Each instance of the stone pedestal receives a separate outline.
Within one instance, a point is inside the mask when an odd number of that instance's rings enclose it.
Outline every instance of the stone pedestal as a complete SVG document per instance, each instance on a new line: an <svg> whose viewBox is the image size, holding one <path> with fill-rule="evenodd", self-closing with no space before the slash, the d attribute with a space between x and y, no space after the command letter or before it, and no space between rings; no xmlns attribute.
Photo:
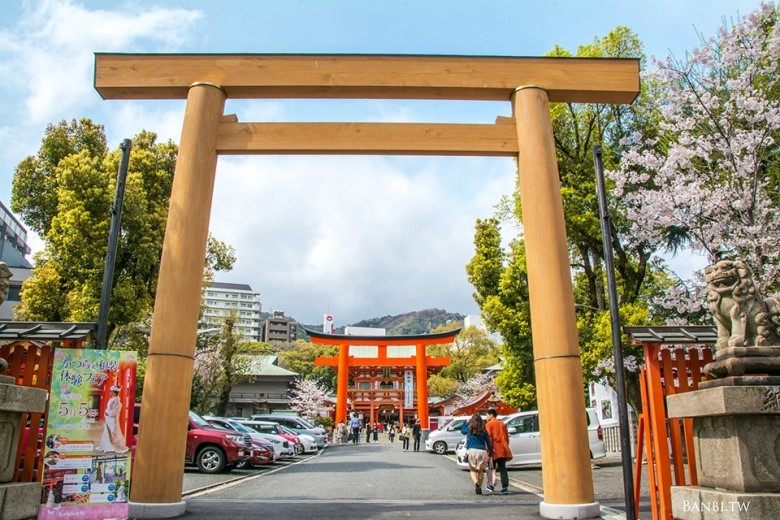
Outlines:
<svg viewBox="0 0 780 520"><path fill-rule="evenodd" d="M695 458L699 487L672 487L672 509L674 518L688 520L732 519L773 520L780 518L780 386L715 386L708 388L667 397L668 417L673 418L693 418Z"/></svg>
<svg viewBox="0 0 780 520"><path fill-rule="evenodd" d="M33 483L9 483L14 477L16 452L21 433L20 429L22 412L45 412L47 394L46 390L18 386L13 384L13 379L3 375L0 384L0 520L20 520L36 516L41 497L41 484L37 482Z"/></svg>

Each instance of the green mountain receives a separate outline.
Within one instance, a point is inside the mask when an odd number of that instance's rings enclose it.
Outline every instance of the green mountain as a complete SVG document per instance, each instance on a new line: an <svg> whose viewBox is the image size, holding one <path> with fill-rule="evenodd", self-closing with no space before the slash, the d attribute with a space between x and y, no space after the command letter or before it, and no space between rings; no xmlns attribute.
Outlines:
<svg viewBox="0 0 780 520"><path fill-rule="evenodd" d="M385 328L388 335L404 335L429 333L434 328L454 321L462 324L465 316L457 313L450 313L445 310L437 309L425 309L418 311L414 311L403 314L366 319L352 324L349 326L364 327ZM322 325L304 325L305 328L315 331L322 331ZM344 327L337 327L336 334L344 334Z"/></svg>

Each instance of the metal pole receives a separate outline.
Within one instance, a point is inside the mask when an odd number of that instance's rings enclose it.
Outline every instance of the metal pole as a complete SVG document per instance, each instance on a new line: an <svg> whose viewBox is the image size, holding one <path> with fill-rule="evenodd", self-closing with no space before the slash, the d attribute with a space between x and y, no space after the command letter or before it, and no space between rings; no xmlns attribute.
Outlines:
<svg viewBox="0 0 780 520"><path fill-rule="evenodd" d="M109 304L113 285L117 246L121 224L122 209L132 140L126 139L119 145L122 153L117 179L115 201L111 208L111 217L108 244L104 265L104 273L100 301L97 335L96 340L96 349L107 349L107 327Z"/></svg>
<svg viewBox="0 0 780 520"><path fill-rule="evenodd" d="M619 424L621 440L622 464L626 514L626 520L634 520L636 516L636 504L634 503L633 476L631 457L631 441L629 428L626 395L624 364L621 342L621 333L618 306L618 299L614 274L611 227L605 187L601 146L594 146L594 160L604 254L611 320L612 338L618 402Z"/></svg>

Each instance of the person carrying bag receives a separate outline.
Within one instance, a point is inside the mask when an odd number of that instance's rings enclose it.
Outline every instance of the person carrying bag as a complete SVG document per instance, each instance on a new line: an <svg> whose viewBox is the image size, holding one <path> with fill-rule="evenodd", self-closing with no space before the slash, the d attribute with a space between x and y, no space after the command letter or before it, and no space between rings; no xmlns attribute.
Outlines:
<svg viewBox="0 0 780 520"><path fill-rule="evenodd" d="M466 442L467 458L470 470L470 476L475 485L475 491L477 495L482 495L482 485L485 471L490 458L493 456L493 447L489 436L485 429L483 418L478 414L474 414L467 423L462 428L460 432L466 435Z"/></svg>

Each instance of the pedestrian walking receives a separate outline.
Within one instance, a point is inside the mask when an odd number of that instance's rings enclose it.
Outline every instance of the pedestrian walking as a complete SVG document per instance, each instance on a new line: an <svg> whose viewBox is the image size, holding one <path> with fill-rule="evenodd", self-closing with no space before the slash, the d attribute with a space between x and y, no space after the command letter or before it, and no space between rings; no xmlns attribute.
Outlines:
<svg viewBox="0 0 780 520"><path fill-rule="evenodd" d="M361 420L357 415L353 415L353 416L350 422L351 435L353 443L358 445L360 432L361 424Z"/></svg>
<svg viewBox="0 0 780 520"><path fill-rule="evenodd" d="M411 433L411 428L405 423L401 431L400 437L399 437L402 442L402 446L403 450L408 451L409 445L409 441Z"/></svg>
<svg viewBox="0 0 780 520"><path fill-rule="evenodd" d="M342 420L337 426L335 432L335 442L339 444L344 444L344 438L346 431L346 425Z"/></svg>
<svg viewBox="0 0 780 520"><path fill-rule="evenodd" d="M372 424L368 423L366 425L366 443L370 443L371 441L371 436L372 430L371 425Z"/></svg>
<svg viewBox="0 0 780 520"><path fill-rule="evenodd" d="M373 433L373 441L378 443L379 439L378 437L380 429L380 425L377 423L374 424Z"/></svg>
<svg viewBox="0 0 780 520"><path fill-rule="evenodd" d="M485 428L490 438L493 449L493 456L487 473L486 488L489 492L495 491L496 477L496 472L500 473L501 490L501 494L508 494L508 487L509 481L506 465L513 457L509 443L509 436L507 427L505 423L497 419L497 410L491 408L487 413L488 418Z"/></svg>
<svg viewBox="0 0 780 520"><path fill-rule="evenodd" d="M420 443L422 430L421 428L420 421L416 420L412 429L412 433L414 440L414 451L417 452L420 450Z"/></svg>
<svg viewBox="0 0 780 520"><path fill-rule="evenodd" d="M475 413L461 429L461 433L466 435L466 451L470 471L470 475L475 487L476 494L482 495L482 485L484 477L484 473L489 459L492 455L492 444L489 436L485 429L484 422L481 416Z"/></svg>
<svg viewBox="0 0 780 520"><path fill-rule="evenodd" d="M393 444L396 433L396 428L394 424L390 424L388 431L388 436L391 443Z"/></svg>

